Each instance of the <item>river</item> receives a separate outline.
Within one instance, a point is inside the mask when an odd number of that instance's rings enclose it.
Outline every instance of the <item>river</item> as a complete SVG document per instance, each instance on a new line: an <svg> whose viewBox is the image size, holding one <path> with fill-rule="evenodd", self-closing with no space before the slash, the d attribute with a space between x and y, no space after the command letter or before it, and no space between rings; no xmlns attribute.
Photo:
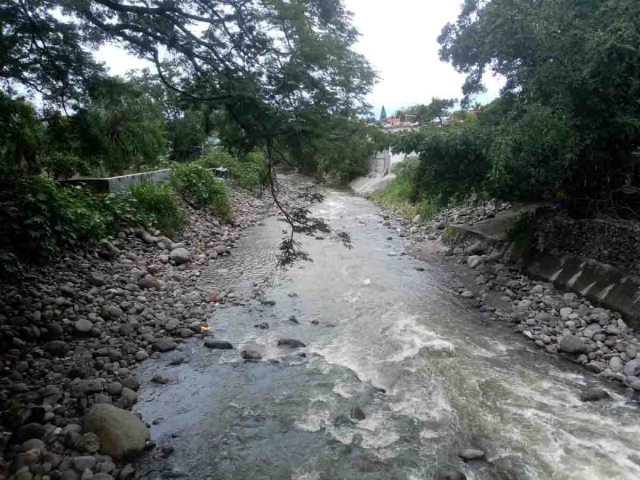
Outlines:
<svg viewBox="0 0 640 480"><path fill-rule="evenodd" d="M211 334L236 346L228 351L207 350L199 340L190 341L182 352L172 352L142 367L138 409L152 425L152 437L158 444L175 448L167 459L159 460L157 451L140 464L145 478L240 479L262 480L433 479L437 469L457 469L473 480L531 479L576 480L639 480L640 427L637 407L607 383L601 385L612 393L612 400L583 404L578 397L583 388L600 382L590 373L541 351L503 325L489 324L455 292L456 279L444 263L422 261L403 255L405 240L384 227L380 209L370 202L338 189L324 188L325 201L312 210L351 234L354 248L350 250L329 239L301 239L315 262L297 264L286 272L274 272L276 251L285 225L273 218L247 230L235 250L203 275L203 288L233 288L242 299L259 289L274 306L250 299L245 305L217 307L208 319ZM457 452L470 446L486 451L488 461L461 462ZM263 361L244 363L237 352L248 345L263 353ZM278 349L276 340L285 337L299 339L308 345L301 350ZM172 380L167 386L149 383L152 376L159 373ZM367 416L359 422L349 418L355 406ZM184 356L185 362L171 367L170 360ZM268 330L254 326L267 322Z"/></svg>

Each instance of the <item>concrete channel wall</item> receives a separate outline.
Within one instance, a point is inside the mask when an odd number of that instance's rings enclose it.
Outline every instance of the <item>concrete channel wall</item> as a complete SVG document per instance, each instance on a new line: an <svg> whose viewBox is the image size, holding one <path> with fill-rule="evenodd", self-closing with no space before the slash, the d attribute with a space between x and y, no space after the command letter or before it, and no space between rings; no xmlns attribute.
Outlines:
<svg viewBox="0 0 640 480"><path fill-rule="evenodd" d="M105 193L111 193L130 189L130 187L139 184L143 182L158 183L164 182L170 180L171 176L171 169L163 169L141 173L105 178L86 178L66 180L59 182L64 185L72 185L83 184L88 186L98 192Z"/></svg>
<svg viewBox="0 0 640 480"><path fill-rule="evenodd" d="M571 254L556 254L545 252L534 255L527 267L527 273L532 277L552 282L556 287L581 294L595 304L621 312L632 328L640 328L640 278L629 274L619 269L594 260L587 259Z"/></svg>

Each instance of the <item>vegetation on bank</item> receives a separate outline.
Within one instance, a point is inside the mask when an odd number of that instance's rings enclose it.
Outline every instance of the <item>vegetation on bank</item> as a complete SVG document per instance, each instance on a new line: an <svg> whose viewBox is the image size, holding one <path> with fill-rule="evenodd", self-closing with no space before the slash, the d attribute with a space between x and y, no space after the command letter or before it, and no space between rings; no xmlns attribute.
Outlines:
<svg viewBox="0 0 640 480"><path fill-rule="evenodd" d="M426 199L440 206L469 195L553 202L575 216L610 215L637 219L640 215L640 97L640 49L631 46L640 45L640 3L635 0L617 0L574 2L526 2L506 0L483 2L467 0L456 23L445 26L439 39L441 58L467 75L462 106L468 109L472 95L483 91L483 74L490 70L503 76L506 82L499 98L484 107L475 106L471 115L448 115L449 121L435 126L431 120L442 117L443 102L433 99L437 104L409 108L406 113L422 118L428 124L417 131L397 136L392 142L396 151L419 156L420 161L412 186L411 199L415 203Z"/></svg>

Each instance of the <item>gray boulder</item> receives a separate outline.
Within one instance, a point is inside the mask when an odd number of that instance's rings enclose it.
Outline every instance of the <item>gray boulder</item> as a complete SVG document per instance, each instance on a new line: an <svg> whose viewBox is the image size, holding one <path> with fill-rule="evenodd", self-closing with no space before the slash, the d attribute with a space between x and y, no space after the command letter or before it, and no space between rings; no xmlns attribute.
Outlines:
<svg viewBox="0 0 640 480"><path fill-rule="evenodd" d="M634 376L638 376L639 373L640 375L640 359L635 359L626 363L623 370L624 375L628 376L629 377Z"/></svg>
<svg viewBox="0 0 640 480"><path fill-rule="evenodd" d="M466 449L459 453L459 457L465 461L465 462L469 461L482 459L485 457L485 453L483 451L476 449Z"/></svg>
<svg viewBox="0 0 640 480"><path fill-rule="evenodd" d="M563 352L575 354L589 353L589 349L587 345L583 342L581 338L571 334L564 336L561 341L560 345Z"/></svg>
<svg viewBox="0 0 640 480"><path fill-rule="evenodd" d="M294 339L287 338L283 338L283 339L278 340L278 345L279 347L300 348L306 347L306 344L298 340Z"/></svg>
<svg viewBox="0 0 640 480"><path fill-rule="evenodd" d="M206 347L210 349L232 349L233 347L231 343L227 341L211 339L206 339L204 343L205 347Z"/></svg>
<svg viewBox="0 0 640 480"><path fill-rule="evenodd" d="M435 480L467 480L467 477L461 472L454 470L441 470L437 472L436 471Z"/></svg>
<svg viewBox="0 0 640 480"><path fill-rule="evenodd" d="M145 448L146 443L150 438L149 430L143 422L132 413L109 404L98 404L93 406L85 416L84 421L84 432L91 432L97 435L102 445L102 452L116 459L120 459L142 453Z"/></svg>
<svg viewBox="0 0 640 480"><path fill-rule="evenodd" d="M581 401L586 402L596 401L604 399L610 398L609 393L604 390L600 388L594 387L595 388L590 388L582 392L580 396Z"/></svg>
<svg viewBox="0 0 640 480"><path fill-rule="evenodd" d="M190 261L190 254L188 250L184 248L176 248L170 252L169 256L170 260L174 261L176 265L184 264Z"/></svg>

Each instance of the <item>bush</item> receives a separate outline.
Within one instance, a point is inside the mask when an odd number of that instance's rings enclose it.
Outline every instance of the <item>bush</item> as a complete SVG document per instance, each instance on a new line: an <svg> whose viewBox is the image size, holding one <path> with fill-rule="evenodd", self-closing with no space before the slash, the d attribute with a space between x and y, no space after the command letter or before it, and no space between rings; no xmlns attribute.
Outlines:
<svg viewBox="0 0 640 480"><path fill-rule="evenodd" d="M131 188L131 194L141 209L149 215L151 223L166 234L171 237L186 224L186 217L180 206L178 197L169 183L162 184L142 183Z"/></svg>
<svg viewBox="0 0 640 480"><path fill-rule="evenodd" d="M255 193L260 191L267 177L269 166L264 156L261 152L251 152L247 154L239 159L232 156L224 150L219 148L215 148L208 151L197 163L208 169L217 168L227 168L230 176L240 187Z"/></svg>
<svg viewBox="0 0 640 480"><path fill-rule="evenodd" d="M231 220L231 207L228 189L224 182L217 179L213 173L205 168L201 164L191 163L177 165L173 170L171 182L175 189L187 203L197 208L209 207L210 211L226 220Z"/></svg>

